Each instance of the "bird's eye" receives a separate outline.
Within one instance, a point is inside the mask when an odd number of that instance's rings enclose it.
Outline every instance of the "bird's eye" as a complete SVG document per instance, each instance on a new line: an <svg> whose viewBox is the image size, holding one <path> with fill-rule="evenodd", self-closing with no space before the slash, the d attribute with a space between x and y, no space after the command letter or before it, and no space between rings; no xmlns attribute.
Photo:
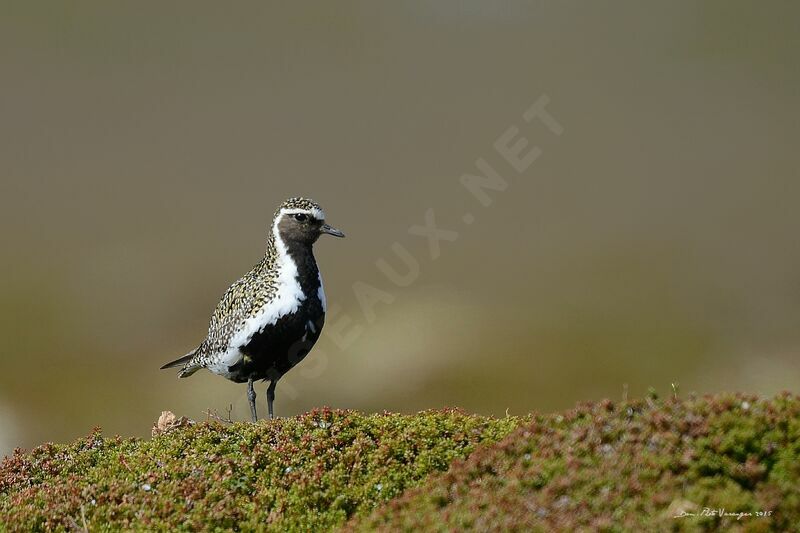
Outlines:
<svg viewBox="0 0 800 533"><path fill-rule="evenodd" d="M306 221L307 219L308 218L306 214L298 213L300 214L295 214L293 215L296 220L302 222Z"/></svg>

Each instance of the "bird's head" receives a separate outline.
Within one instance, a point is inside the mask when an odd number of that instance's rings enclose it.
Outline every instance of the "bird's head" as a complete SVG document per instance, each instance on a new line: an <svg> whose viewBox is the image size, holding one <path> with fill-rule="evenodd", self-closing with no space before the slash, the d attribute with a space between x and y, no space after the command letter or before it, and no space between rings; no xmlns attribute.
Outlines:
<svg viewBox="0 0 800 533"><path fill-rule="evenodd" d="M285 243L294 243L313 244L323 233L339 237L344 237L344 233L329 225L325 221L325 213L317 203L312 200L304 198L290 198L282 203L274 215L273 230L277 236Z"/></svg>

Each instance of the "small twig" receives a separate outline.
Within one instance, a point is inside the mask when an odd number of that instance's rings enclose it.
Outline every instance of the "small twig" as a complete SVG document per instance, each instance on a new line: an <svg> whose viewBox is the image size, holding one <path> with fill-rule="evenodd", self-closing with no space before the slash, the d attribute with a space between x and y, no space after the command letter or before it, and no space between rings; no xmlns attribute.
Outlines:
<svg viewBox="0 0 800 533"><path fill-rule="evenodd" d="M89 533L89 530L86 519L84 506L82 505L80 507L81 517L83 528L84 533Z"/></svg>
<svg viewBox="0 0 800 533"><path fill-rule="evenodd" d="M83 505L81 505L80 509L82 526L78 524L77 520L73 516L68 516L67 518L69 525L72 530L81 532L82 533L90 533L86 519L85 515L85 511Z"/></svg>
<svg viewBox="0 0 800 533"><path fill-rule="evenodd" d="M628 385L627 383L623 383L623 389L622 400L624 403L627 402L628 398Z"/></svg>
<svg viewBox="0 0 800 533"><path fill-rule="evenodd" d="M207 419L212 419L223 423L232 424L235 422L232 419L232 404L229 404L228 408L226 409L227 413L227 417L225 418L219 416L216 411L209 408L204 413L207 417Z"/></svg>

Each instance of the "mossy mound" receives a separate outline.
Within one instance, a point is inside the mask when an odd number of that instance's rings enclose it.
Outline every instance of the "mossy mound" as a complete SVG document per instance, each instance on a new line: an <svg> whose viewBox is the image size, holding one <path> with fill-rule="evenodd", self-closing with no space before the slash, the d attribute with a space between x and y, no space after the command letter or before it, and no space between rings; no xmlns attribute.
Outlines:
<svg viewBox="0 0 800 533"><path fill-rule="evenodd" d="M390 414L370 415L322 409L298 417L254 424L240 423L229 425L213 422L180 428L150 440L103 438L98 431L70 445L44 445L28 453L18 452L0 464L0 530L33 531L74 529L105 530L292 530L321 531L340 525L354 515L364 515L383 502L420 483L429 474L447 469L453 459L465 457L479 444L500 441L521 422L516 418L494 419L467 415L458 411L432 411L413 416Z"/></svg>
<svg viewBox="0 0 800 533"><path fill-rule="evenodd" d="M210 422L187 427L177 423L168 432L150 440L103 438L98 431L70 445L45 445L27 453L20 452L0 463L0 531L87 530L227 530L322 531L343 526L349 530L640 531L695 531L699 530L800 531L800 397L787 394L768 400L742 395L584 404L562 414L496 419L467 415L458 411L427 412L412 416L388 414L370 415L322 409L294 418L256 424ZM745 516L701 516L704 507Z"/></svg>
<svg viewBox="0 0 800 533"><path fill-rule="evenodd" d="M420 487L408 491L367 518L355 519L347 525L350 530L423 531L674 531L800 531L800 397L786 394L770 400L738 395L659 401L654 399L618 404L607 401L583 405L561 415L536 416L499 443L479 449L465 461L456 461L447 473L434 476ZM724 513L745 513L741 516L719 516L720 510Z"/></svg>

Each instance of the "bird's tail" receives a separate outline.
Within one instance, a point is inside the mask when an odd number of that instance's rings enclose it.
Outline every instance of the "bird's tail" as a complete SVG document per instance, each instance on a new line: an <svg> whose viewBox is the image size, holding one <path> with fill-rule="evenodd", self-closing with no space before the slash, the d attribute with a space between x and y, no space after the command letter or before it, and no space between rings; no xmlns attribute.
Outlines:
<svg viewBox="0 0 800 533"><path fill-rule="evenodd" d="M162 366L161 369L166 369L186 365L179 374L179 377L188 377L201 368L199 365L188 365L196 354L197 350L196 349L173 361L167 363Z"/></svg>

